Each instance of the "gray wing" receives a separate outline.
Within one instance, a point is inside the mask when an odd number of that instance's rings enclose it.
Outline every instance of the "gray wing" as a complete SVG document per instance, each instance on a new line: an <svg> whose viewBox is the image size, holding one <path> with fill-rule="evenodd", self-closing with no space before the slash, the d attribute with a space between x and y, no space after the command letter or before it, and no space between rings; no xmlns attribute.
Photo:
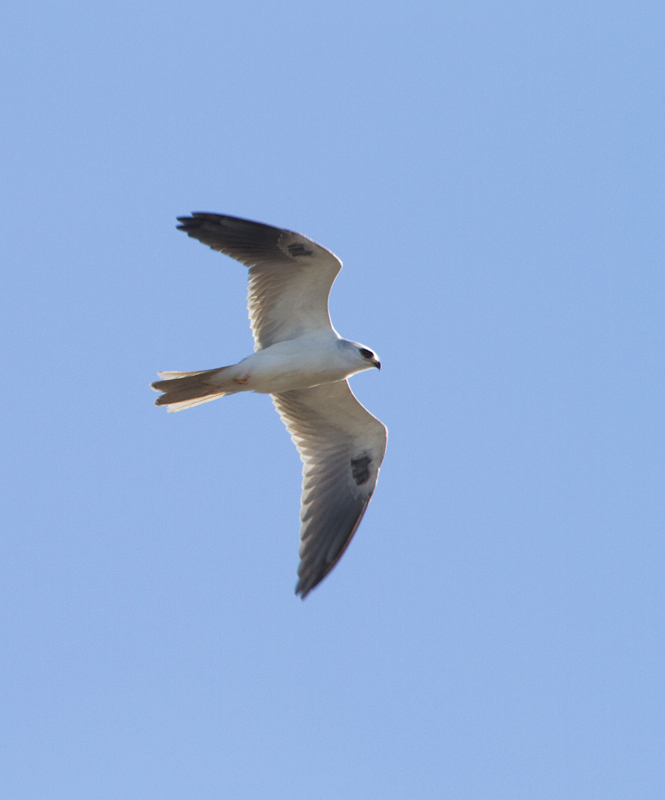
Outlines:
<svg viewBox="0 0 665 800"><path fill-rule="evenodd" d="M248 311L256 350L263 349L277 342L294 338L312 331L331 328L328 306L329 291L342 265L332 253L301 234L244 219L210 213L194 212L191 217L179 217L179 229L210 247L235 259L249 267Z"/></svg>
<svg viewBox="0 0 665 800"><path fill-rule="evenodd" d="M354 396L346 380L310 388L272 395L273 401L303 460L303 481L301 502L300 559L296 592L304 598L333 568L341 557L358 527L373 493L386 446L387 431L384 425L364 408Z"/></svg>

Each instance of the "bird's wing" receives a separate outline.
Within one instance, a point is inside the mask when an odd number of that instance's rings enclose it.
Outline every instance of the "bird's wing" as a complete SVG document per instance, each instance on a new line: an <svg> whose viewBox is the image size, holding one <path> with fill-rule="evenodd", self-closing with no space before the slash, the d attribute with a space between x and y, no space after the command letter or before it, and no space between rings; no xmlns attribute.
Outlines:
<svg viewBox="0 0 665 800"><path fill-rule="evenodd" d="M296 590L303 598L332 570L350 542L363 516L374 490L386 447L387 431L384 425L364 408L354 396L346 380L272 395L273 401L297 448L304 465L301 504L300 556L299 579Z"/></svg>
<svg viewBox="0 0 665 800"><path fill-rule="evenodd" d="M179 217L179 228L208 246L237 260L249 267L248 309L256 350L321 329L331 329L331 324L328 310L328 296L332 285L342 265L335 255L301 234L244 219L210 213L194 212L191 217Z"/></svg>

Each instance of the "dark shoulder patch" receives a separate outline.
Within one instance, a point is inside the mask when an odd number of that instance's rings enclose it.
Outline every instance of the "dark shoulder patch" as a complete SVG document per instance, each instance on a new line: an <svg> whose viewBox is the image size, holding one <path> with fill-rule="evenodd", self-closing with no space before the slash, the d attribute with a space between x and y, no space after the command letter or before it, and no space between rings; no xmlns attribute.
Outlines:
<svg viewBox="0 0 665 800"><path fill-rule="evenodd" d="M370 477L370 473L369 466L373 459L368 455L364 455L350 461L352 476L357 486L359 486L367 482Z"/></svg>
<svg viewBox="0 0 665 800"><path fill-rule="evenodd" d="M301 243L293 243L289 244L287 248L292 257L303 256L313 256L313 251L307 248Z"/></svg>

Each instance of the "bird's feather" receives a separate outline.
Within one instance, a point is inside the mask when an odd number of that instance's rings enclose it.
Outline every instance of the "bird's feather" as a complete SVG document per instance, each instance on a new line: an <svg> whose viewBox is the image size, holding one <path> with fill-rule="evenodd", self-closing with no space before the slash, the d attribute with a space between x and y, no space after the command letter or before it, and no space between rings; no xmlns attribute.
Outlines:
<svg viewBox="0 0 665 800"><path fill-rule="evenodd" d="M386 448L387 434L385 426L365 409L353 394L346 380L314 387L272 395L273 401L303 460L303 485L301 503L300 557L299 578L296 590L303 598L331 571L346 549L362 518L373 493Z"/></svg>
<svg viewBox="0 0 665 800"><path fill-rule="evenodd" d="M238 218L204 212L195 212L189 217L179 217L180 229L208 246L237 260L249 267L248 308L256 350L265 348L277 342L298 337L318 330L331 328L328 306L328 298L331 287L342 265L339 259L329 251L303 235L264 224Z"/></svg>

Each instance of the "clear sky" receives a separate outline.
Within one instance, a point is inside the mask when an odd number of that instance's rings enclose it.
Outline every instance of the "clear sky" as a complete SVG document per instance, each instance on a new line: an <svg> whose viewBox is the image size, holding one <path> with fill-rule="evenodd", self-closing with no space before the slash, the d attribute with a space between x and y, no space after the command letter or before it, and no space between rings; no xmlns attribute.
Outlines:
<svg viewBox="0 0 665 800"><path fill-rule="evenodd" d="M4 9L2 28L2 401L2 537L0 549L0 796L9 800L340 800L520 800L660 798L665 796L664 685L664 182L665 6L660 2L303 1L25 2ZM253 349L245 307L246 269L176 232L174 219L195 209L238 215L303 232L337 253L345 264L330 300L335 327L378 352L384 367L351 380L359 399L390 428L388 450L374 500L339 567L302 603L296 596L300 459L267 397L241 394L171 416L153 406L157 370L194 370L233 364Z"/></svg>

